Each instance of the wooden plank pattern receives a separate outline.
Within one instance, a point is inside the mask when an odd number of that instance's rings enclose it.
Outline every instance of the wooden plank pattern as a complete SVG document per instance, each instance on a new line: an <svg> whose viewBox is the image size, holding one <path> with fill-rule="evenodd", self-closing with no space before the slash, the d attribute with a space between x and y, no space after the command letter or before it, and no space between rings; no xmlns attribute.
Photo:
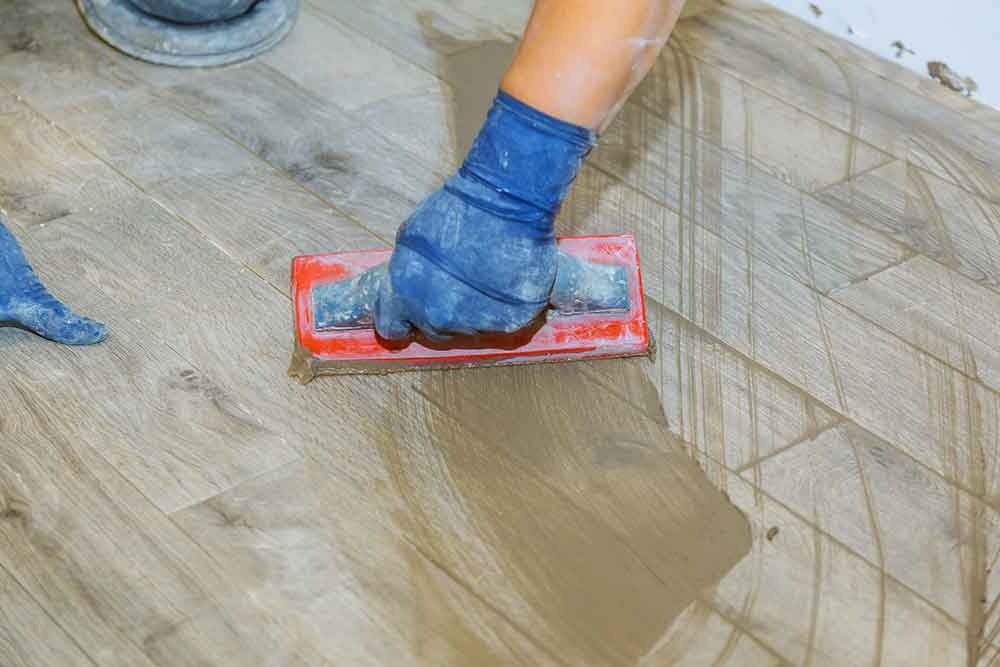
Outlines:
<svg viewBox="0 0 1000 667"><path fill-rule="evenodd" d="M907 459L884 442L850 423L839 425L798 446L779 453L761 464L761 484L787 505L807 517L814 512L825 518L824 530L886 570L961 623L968 624L992 584L986 581L994 578L985 560L996 551L1000 528L996 512ZM892 529L917 514L922 518L905 532Z"/></svg>
<svg viewBox="0 0 1000 667"><path fill-rule="evenodd" d="M491 39L513 40L494 21L504 21L493 12L474 14L463 11L460 3L449 0L405 0L401 2L386 0L374 0L364 3L345 3L334 0L320 0L312 4L317 12L331 17L428 72L435 73L439 59L455 55L467 48L470 42L479 42Z"/></svg>
<svg viewBox="0 0 1000 667"><path fill-rule="evenodd" d="M673 431L693 439L705 465L724 482L737 475L807 519L820 516L819 531L886 573L888 577L957 620L970 616L972 600L995 600L996 577L982 554L995 554L995 511L891 447L888 443L831 413L766 370L728 349L681 318L654 305L661 356L668 361L661 366L664 406ZM918 532L893 530L916 512L923 518ZM873 461L870 472L855 462L852 448ZM871 526L877 515L881 533L876 537ZM974 595L968 588L977 581L980 591ZM873 497L870 519L866 498ZM980 544L982 551L973 554L974 544Z"/></svg>
<svg viewBox="0 0 1000 667"><path fill-rule="evenodd" d="M70 440L58 433L59 412L38 403L21 382L4 391L3 403L21 414L35 414L47 422L5 432L1 485L15 506L0 524L3 548L0 552L0 563L65 629L96 664L150 665L142 646L158 632L181 620L191 604L202 604L225 592L216 567L101 458L91 445ZM21 653L40 650L26 646Z"/></svg>
<svg viewBox="0 0 1000 667"><path fill-rule="evenodd" d="M109 96L141 86L141 81L123 64L126 59L117 57L92 37L72 7L68 8L62 3L46 0L29 9L12 11L13 15L2 23L16 27L16 31L0 34L0 53L8 52L0 58L0 81L11 92L29 98L36 109L51 111L98 96Z"/></svg>
<svg viewBox="0 0 1000 667"><path fill-rule="evenodd" d="M687 51L697 54L698 59L720 67L745 81L810 113L898 158L904 159L996 201L998 191L996 155L1000 152L1000 139L989 128L904 87L894 87L892 95L885 95L885 79L864 69L847 68L825 50L814 47L796 48L797 58L786 58L788 36L759 22L751 22L730 12L714 12L700 15L683 24L678 31Z"/></svg>
<svg viewBox="0 0 1000 667"><path fill-rule="evenodd" d="M975 121L989 125L990 121L995 125L998 120L996 110L971 97L950 90L935 80L913 71L892 60L883 58L870 51L818 28L757 0L728 0L725 5L717 4L713 7L725 11L727 7L737 11L741 16L781 30L804 44L827 51L845 66L867 70L885 80L928 98L935 103L954 110Z"/></svg>
<svg viewBox="0 0 1000 667"><path fill-rule="evenodd" d="M818 195L821 200L874 229L884 232L915 251L925 255L973 280L1000 291L1000 206L966 191L943 179L901 161L896 162L860 175L823 191Z"/></svg>
<svg viewBox="0 0 1000 667"><path fill-rule="evenodd" d="M444 177L402 148L389 142L372 129L370 122L344 112L275 71L256 64L239 70L227 70L210 80L177 86L159 96L177 109L221 131L313 193L386 241L392 238L398 225L420 200L441 183Z"/></svg>
<svg viewBox="0 0 1000 667"><path fill-rule="evenodd" d="M683 217L733 243L753 249L754 253L822 293L899 261L907 251L889 239L856 223L852 218L790 186L739 155L720 149L713 143L684 130L635 105L627 105L619 119L610 127L594 157L594 164L663 204Z"/></svg>
<svg viewBox="0 0 1000 667"><path fill-rule="evenodd" d="M658 415L622 410L625 400L592 383L577 366L555 374L537 369L496 369L487 385L465 372L428 376L399 387L383 386L396 400L368 425L371 434L361 447L375 448L383 462L370 472L344 465L339 454L319 445L311 449L311 462L288 475L232 490L233 503L218 499L181 513L179 521L229 561L231 549L219 532L216 512L251 530L236 562L274 561L252 566L263 587L299 587L303 583L278 564L302 558L302 541L329 552L329 565L317 576L339 570L338 580L364 588L379 587L356 602L417 643L430 626L455 622L441 593L428 596L421 579L439 579L433 567L464 583L477 597L488 598L513 633L554 653L561 664L625 664L644 653L665 630L681 599L694 593L714 566L691 569L682 580L670 573L686 531L708 531L694 542L713 544L714 558L728 558L727 534L743 521L734 511L704 516L716 504L704 493L715 493L704 479L692 487L681 472L695 467L664 429ZM545 394L532 385L570 383L580 389L556 403L543 437L509 437L517 422L537 423L526 407ZM341 609L343 595L324 593L319 612L352 624L350 609ZM626 387L638 380L640 369L632 362L614 362L618 377L611 386ZM389 561L373 563L350 550L352 533ZM418 552L435 565L423 576L413 571L412 560ZM325 641L330 657L358 645L354 642ZM451 640L443 628L426 636L429 649ZM406 607L412 594L424 610L414 626ZM574 429L607 434L589 441L572 436ZM473 410L484 417L476 425L460 416ZM301 600L291 599L281 603L302 613ZM455 633L475 619L464 613ZM475 393L485 391L495 400L487 403ZM640 406L657 405L654 392ZM512 411L500 403L511 401L522 409ZM343 507L343 512L324 512L321 507ZM649 530L655 515L660 529ZM486 663L505 661L494 655ZM582 577L593 584L579 586Z"/></svg>
<svg viewBox="0 0 1000 667"><path fill-rule="evenodd" d="M723 69L693 57L686 45L683 26L663 52L656 66L636 91L634 103L661 116L675 125L694 132L801 190L812 191L890 161L893 157L857 137L751 85Z"/></svg>
<svg viewBox="0 0 1000 667"><path fill-rule="evenodd" d="M479 664L560 664L518 626L486 606L392 530L383 525L385 519L375 515L362 486L311 462L298 462L175 515L174 520L215 558L228 564L230 574L243 582L249 598L242 603L280 615L283 624L314 650L316 658L303 664L456 664L473 656ZM164 651L186 644L180 639L163 644ZM364 543L363 552L351 548ZM282 657L271 656L286 665Z"/></svg>
<svg viewBox="0 0 1000 667"><path fill-rule="evenodd" d="M48 225L26 237L26 247L39 264L60 272L42 272L61 285L77 284L62 291L73 303L88 303L76 294L92 296L89 309L119 333L95 354L75 354L60 361L43 343L31 341L32 352L10 356L8 370L26 378L39 378L29 389L38 408L76 415L71 419L56 419L53 425L62 435L103 443L101 452L162 509L169 510L201 500L297 457L296 447L262 420L252 401L227 389L225 376L238 373L239 366L253 367L262 351L250 346L245 327L226 316L221 304L246 311L273 289L247 284L236 265L227 275L202 245L184 238L168 213L148 200L140 199L67 219L63 225ZM188 352L193 345L209 359L225 358L225 373L206 376L196 357ZM213 301L192 294L190 285L200 282L222 288ZM56 363L78 381L66 382L45 372L45 363ZM235 338L247 343L243 349L219 350L217 342ZM30 412L24 415L29 427L40 428L40 416ZM4 332L9 346L27 334ZM108 253L107 237L115 240L116 253ZM164 269L148 273L150 261ZM109 368L117 369L110 377L104 377Z"/></svg>
<svg viewBox="0 0 1000 667"><path fill-rule="evenodd" d="M6 571L0 570L0 654L9 667L24 667L33 665L54 664L73 666L94 664L70 638ZM4 513L11 514L13 503L7 505Z"/></svg>
<svg viewBox="0 0 1000 667"><path fill-rule="evenodd" d="M771 195L757 184L788 187L763 174L742 199L729 195L726 188L738 188L750 166L726 168L726 154L686 133L674 132L642 110L630 123L626 108L621 132L626 138L607 144L594 155L596 163L659 201L672 200L681 217L663 216L653 223L663 240L652 245L660 249L664 291L649 290L652 297L862 426L878 434L932 468L984 498L992 496L992 476L979 474L975 456L990 470L997 454L998 438L995 416L1000 408L1000 396L976 380L900 339L821 293L825 284L816 279L822 261L812 256L814 240L821 246L832 239L820 231L811 234L806 223L838 217L819 201L806 208L804 194L792 190L784 197L798 199L799 211L767 213ZM762 227L783 237L772 220L799 220L797 250L802 262L798 273L807 273L809 280L796 281L793 270L781 270L769 256L758 262L758 245L775 250L775 243L756 243L745 235ZM869 271L862 268L848 273L840 286L849 285L907 258L906 251L899 251ZM712 230L726 224L745 234L741 244L723 242ZM639 145L652 152L660 145L666 157L640 159ZM662 128L667 137L659 139L646 133L648 127ZM835 248L825 252L839 259L848 253ZM719 212L720 202L732 202L731 209ZM976 419L963 419L967 411L975 411ZM882 236L868 237L886 247ZM949 415L942 425L939 408ZM777 252L785 263L790 253Z"/></svg>
<svg viewBox="0 0 1000 667"><path fill-rule="evenodd" d="M0 89L0 158L6 166L0 176L0 194L5 209L16 224L28 226L44 224L119 198L127 194L131 189L105 165L77 145L72 136L60 131L10 93Z"/></svg>
<svg viewBox="0 0 1000 667"><path fill-rule="evenodd" d="M457 166L476 131L531 8L530 0L305 1L297 30L281 46L250 64L198 72L154 67L114 53L89 33L69 2L45 0L0 6L0 207L53 292L112 325L109 343L93 349L62 349L10 328L0 333L0 540L0 663L16 665L369 664L911 665L994 664L1000 635L996 466L1000 465L999 165L1000 115L751 0L692 2L660 61L585 165L557 222L563 234L634 232L638 240L657 355L654 360L340 379L300 388L283 375L290 345L288 265L293 254L386 246L400 221ZM750 522L750 554L695 548L748 530L733 506L712 504L721 489Z"/></svg>
<svg viewBox="0 0 1000 667"><path fill-rule="evenodd" d="M833 299L870 319L969 376L996 390L1000 387L1000 295L923 256L918 256L862 281L830 293Z"/></svg>
<svg viewBox="0 0 1000 667"><path fill-rule="evenodd" d="M369 37L345 28L342 24L306 4L302 9L298 28L276 49L261 56L260 61L277 69L294 81L343 109L353 110L372 102L425 85L432 80L423 70L377 45ZM312 57L316 53L341 53L341 57L333 59Z"/></svg>
<svg viewBox="0 0 1000 667"><path fill-rule="evenodd" d="M756 638L777 650L791 664L857 665L862 664L895 664L963 665L966 659L964 628L892 581L883 580L878 570L855 556L821 532L824 516L817 514L798 517L739 478L729 477L730 482L725 488L732 501L746 512L753 526L755 548L720 585L713 596L714 604L739 627L749 627Z"/></svg>

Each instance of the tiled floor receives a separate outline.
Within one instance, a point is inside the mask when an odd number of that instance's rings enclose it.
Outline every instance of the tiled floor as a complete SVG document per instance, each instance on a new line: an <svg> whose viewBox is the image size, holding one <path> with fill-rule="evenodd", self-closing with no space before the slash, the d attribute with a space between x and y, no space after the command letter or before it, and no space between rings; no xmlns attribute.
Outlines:
<svg viewBox="0 0 1000 667"><path fill-rule="evenodd" d="M108 344L88 350L58 348L13 329L0 334L0 665L299 664L991 665L998 653L1000 523L1000 115L752 0L698 2L583 171L559 221L560 233L633 232L638 240L658 351L653 362L561 366L568 398L606 390L615 409L584 452L449 448L456 437L489 442L491 417L464 422L448 403L471 387L436 373L320 381L302 389L283 376L290 348L288 262L295 254L385 246L406 214L453 169L468 136L454 109L489 104L488 94L454 86L473 67L495 81L530 10L530 0L305 0L300 24L284 45L249 65L193 72L152 67L115 54L88 33L68 0L0 4L0 204L39 271L59 295L113 327ZM748 517L754 538L750 553L670 624L654 601L673 589L656 565L661 473L626 444L637 434L688 446L714 484ZM505 532L564 528L580 549L566 551ZM479 494L511 489L510 505L487 507ZM523 392L526 375L490 376ZM489 474L462 477L476 464Z"/></svg>

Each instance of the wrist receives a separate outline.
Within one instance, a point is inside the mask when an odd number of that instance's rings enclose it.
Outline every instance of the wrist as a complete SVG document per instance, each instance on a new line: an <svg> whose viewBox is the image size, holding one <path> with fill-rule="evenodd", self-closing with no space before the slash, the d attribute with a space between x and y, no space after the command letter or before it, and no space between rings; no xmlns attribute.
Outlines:
<svg viewBox="0 0 1000 667"><path fill-rule="evenodd" d="M582 163L596 142L596 135L592 130L553 117L522 102L505 92L500 91L458 174L449 181L449 189L474 205L478 205L504 217L529 222L553 220Z"/></svg>

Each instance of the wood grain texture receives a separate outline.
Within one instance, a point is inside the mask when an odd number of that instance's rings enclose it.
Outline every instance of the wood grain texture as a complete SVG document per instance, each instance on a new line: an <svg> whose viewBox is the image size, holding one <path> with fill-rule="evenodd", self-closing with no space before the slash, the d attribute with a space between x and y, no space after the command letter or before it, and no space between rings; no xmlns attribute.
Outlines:
<svg viewBox="0 0 1000 667"><path fill-rule="evenodd" d="M398 193L391 188L403 181L399 172L374 167L388 162L389 150L378 151L355 132L356 122L339 111L326 109L296 86L268 68L251 66L227 71L180 89L120 96L113 105L103 100L92 105L68 108L58 114L58 124L76 132L90 151L209 239L223 251L269 281L279 292L287 291L291 256L326 252L333 244L345 250L384 246L383 234L389 239L403 213L415 206L416 195ZM103 124L88 122L95 113L106 120ZM401 168L408 166L401 158L396 163Z"/></svg>
<svg viewBox="0 0 1000 667"><path fill-rule="evenodd" d="M5 430L0 482L8 508L0 525L0 564L52 615L97 665L150 665L143 646L164 629L182 620L192 605L210 603L213 596L225 592L217 567L104 460L91 443L66 437L59 432L60 411L38 403L22 389L24 381L4 390L3 403L21 414L36 414L43 423ZM40 647L25 646L22 653L43 651ZM59 648L57 634L51 648Z"/></svg>
<svg viewBox="0 0 1000 667"><path fill-rule="evenodd" d="M326 205L297 184L271 169L251 169L206 177L183 177L162 181L149 189L149 193L165 207L195 227L226 252L263 278L274 288L284 293L290 284L291 257L329 252L332 247L342 250L365 250L384 246L382 239L338 211ZM219 190L209 190L205 187L218 186Z"/></svg>
<svg viewBox="0 0 1000 667"><path fill-rule="evenodd" d="M830 293L833 299L870 319L909 342L995 390L1000 387L1000 295L924 256L918 256L862 281Z"/></svg>
<svg viewBox="0 0 1000 667"><path fill-rule="evenodd" d="M728 151L735 153L778 178L802 190L811 191L888 162L894 158L870 144L767 93L718 67L698 59L685 46L684 28L679 28L652 71L636 91L632 102L659 115L673 124L696 133Z"/></svg>
<svg viewBox="0 0 1000 667"><path fill-rule="evenodd" d="M996 512L902 456L888 444L850 423L836 426L797 447L779 453L761 464L762 485L773 495L805 517L815 513L828 518L822 529L895 577L960 623L971 624L989 591L996 590L995 575L989 570L989 557L996 552L1000 526ZM908 525L908 531L897 530L899 525ZM919 522L911 522L914 516L922 517Z"/></svg>
<svg viewBox="0 0 1000 667"><path fill-rule="evenodd" d="M988 546L996 538L994 511L905 456L880 439L826 410L773 374L719 344L717 340L654 304L653 310L660 351L664 406L673 431L694 439L701 461L723 487L736 475L757 489L755 503L768 495L877 570L885 573L885 579L955 620L979 627L984 618L975 614L989 610L988 628L995 624L996 579L990 573L997 548ZM874 471L860 474L849 445L873 460ZM914 516L921 516L918 529L901 530ZM781 534L762 527L768 542ZM755 510L741 505L751 517ZM741 575L735 570L727 579Z"/></svg>
<svg viewBox="0 0 1000 667"><path fill-rule="evenodd" d="M8 52L0 57L0 84L12 92L30 99L35 108L50 111L98 96L109 96L141 86L141 81L123 64L126 59L118 57L92 37L73 7L51 0L46 1L25 9L4 10L14 14L2 23L17 28L0 36L0 53Z"/></svg>
<svg viewBox="0 0 1000 667"><path fill-rule="evenodd" d="M384 489L349 477L311 461L297 463L264 476L175 515L174 519L216 559L228 564L230 575L242 582L247 596L243 604L277 613L288 633L314 649L316 661L302 660L303 664L457 664L463 659L475 658L479 664L561 664L521 628L500 614L427 558L410 542L386 525L388 517L381 515L379 500L386 497ZM164 642L163 650L170 650L172 642Z"/></svg>
<svg viewBox="0 0 1000 667"><path fill-rule="evenodd" d="M440 185L444 176L404 149L382 137L370 120L340 110L327 101L301 87L276 70L256 64L239 70L226 70L209 80L173 87L158 96L178 110L225 134L311 192L385 241L393 238L396 229L421 199Z"/></svg>
<svg viewBox="0 0 1000 667"><path fill-rule="evenodd" d="M353 110L372 102L425 85L432 79L426 72L378 45L367 36L352 30L306 3L302 8L297 29L274 50L261 56L259 61L277 69L294 81L338 107ZM330 58L314 58L315 53L339 54Z"/></svg>
<svg viewBox="0 0 1000 667"><path fill-rule="evenodd" d="M311 647L271 609L257 604L230 574L228 564L213 560L101 459L94 443L73 442L55 434L49 439L33 429L5 435L4 458L0 480L9 510L0 524L3 539L2 562L87 653L90 660L79 664L124 665L260 664L321 664ZM18 650L27 657L67 649L56 633L37 646L27 640ZM6 608L23 622L31 617L30 605ZM32 660L24 664L43 665L75 664L68 660Z"/></svg>
<svg viewBox="0 0 1000 667"><path fill-rule="evenodd" d="M560 226L565 233L591 233L608 230L630 206L641 212L639 222L615 229L643 235L648 243L640 245L640 251L655 241L642 226L657 234L662 222L652 212L658 201L666 205L674 219L681 210L699 224L760 256L822 292L846 284L903 260L909 251L883 234L854 222L850 217L809 197L762 169L756 168L738 153L724 151L707 141L689 134L640 107L629 105L603 138L592 162L608 176L585 166L564 208L563 218L587 216L587 221ZM365 107L365 114L380 131L414 155L445 173L457 166L458 145L468 138L455 136L456 119L471 108L485 115L493 92L482 90L476 95L460 94L443 79L440 85L402 97L396 97ZM616 175L656 202L643 202L639 194L625 190L613 196L618 205L599 207L604 191L613 187ZM507 47L501 42L469 43L470 59ZM452 58L441 61L440 72L444 78L461 65Z"/></svg>
<svg viewBox="0 0 1000 667"><path fill-rule="evenodd" d="M230 302L243 289L250 288L260 302L261 313L269 313L258 323L267 337L278 337L268 344L272 351L283 351L287 335L288 298L281 295L241 271L235 263L229 263L221 253L213 252L193 230L152 203L139 198L115 217L100 209L93 218L103 227L88 235L92 240L115 237L118 253L106 260L118 262L115 273L121 283L110 286L117 307L131 315L146 313L151 317L143 323L150 329L130 329L129 322L110 313L103 313L115 329L118 342L126 345L117 354L150 354L141 350L141 341L155 330L157 338L146 342L168 341L212 374L227 367L241 374L245 373L249 359L265 359L268 366L266 385L283 376L284 357L269 352L264 358L250 346L244 332L238 335L243 339L243 349L235 349L218 340L214 343L201 339L197 332L220 333L216 324L197 321L205 316L214 317L221 299ZM199 601L183 608L183 615L164 621L141 642L142 654L116 647L124 664L143 664L144 655L157 664L189 664L225 658L257 664L276 659L295 661L305 664L321 664L308 644L300 645L295 629L289 635L269 633L269 610L264 617L247 615L244 609L249 600L244 597L227 601L221 608ZM159 446L147 439L143 441L155 453L168 454L185 463L179 468L205 473L212 468L206 457L209 433L219 433L228 442L244 450L242 454L231 453L230 459L247 461L247 444L247 436L268 428L260 417L239 405L239 398L194 369L154 370L148 367L140 370L139 376L154 379L162 377L167 384L160 392L140 391L140 395L159 393L166 401L167 414L177 413L190 422L216 418L217 423L198 437L202 451L185 456L179 449L180 439ZM168 248L171 255L147 256L147 260L170 268L173 279L145 290L137 281L143 271L131 271L125 255L138 247L128 245L128 233L122 234L120 225L133 220L151 224L165 236L145 238L152 248ZM301 411L294 423L307 432L310 421L328 430L332 425L328 415L322 422L308 414L315 411L318 397L314 394L308 397L299 392L297 396ZM284 403L275 391L262 389L256 392L261 401L260 407L271 404L273 408L263 408L261 415L273 414L283 421L297 410ZM44 363L58 367L59 363L36 352L30 360L40 367L11 369L20 377L45 377ZM174 302L168 294L188 295L207 284L223 288L218 292L212 289L210 302L194 303L182 298ZM118 443L127 435L108 426L105 437L90 436L77 422L75 436L89 441ZM64 414L75 402L53 391L45 395L45 400L54 400L51 409L56 414ZM50 265L72 270L73 264L62 261L50 242L59 238L53 234L47 240L53 252L45 257ZM97 614L104 604L123 608L117 613L127 613L127 606L96 593L92 606ZM241 419L246 428L242 435L221 430L228 417ZM302 430L293 435L285 424L272 432L276 439L302 441ZM11 405L11 412L16 415L31 414L26 407L40 405L34 396L28 395L24 404ZM76 630L89 636L102 631L102 625L92 620L80 622L87 627ZM94 370L64 370L65 375L100 378L104 374ZM98 651L90 644L90 652L102 663L111 663L110 648ZM49 565L45 559L30 559L23 555L17 561L42 567ZM146 421L146 427L159 438L166 435L161 426ZM227 276L245 283L234 292L225 286ZM175 550L171 531L163 531L163 545ZM116 464L144 482L136 469L128 470L128 463L118 460ZM244 637L241 623L251 622L257 630ZM137 588L133 593L142 601L151 593ZM363 422L366 411L354 409L349 412ZM92 586L89 572L79 575L85 586ZM224 363L211 356L216 351L223 352L228 359ZM161 295L162 300L154 306L143 301ZM39 426L28 423L22 427L32 434ZM65 236L66 229L51 232L56 225L49 225L50 233ZM87 245L66 240L86 253ZM75 218L73 228L85 227L85 222ZM118 595L127 595L132 588L121 586ZM163 579L162 573L150 573L153 581ZM459 607L466 610L473 603L465 600ZM284 379L281 384L291 391L292 384ZM132 507L127 498L122 501L122 507ZM87 507L83 516L92 516L91 508ZM79 400L81 411L86 411L84 400ZM67 503L67 507L79 507L79 502ZM106 271L92 269L92 273L102 275ZM246 301L239 309L248 313ZM105 368L115 366L105 358ZM251 448L261 451L259 441ZM148 494L158 490L147 485ZM72 255L64 254L62 260L72 259ZM337 429L343 439L346 429ZM187 310L183 314L176 310L178 306ZM176 504L167 498L163 505ZM117 346L103 349L113 353ZM209 358L202 357L200 351L209 353ZM9 424L10 428L23 428L17 424ZM118 526L112 525L107 528L113 532ZM61 598L57 594L49 605ZM32 478L29 487L37 486ZM215 274L209 279L204 272Z"/></svg>
<svg viewBox="0 0 1000 667"><path fill-rule="evenodd" d="M401 2L379 0L363 3L346 3L333 0L319 0L311 4L317 12L333 18L432 74L436 74L437 63L440 59L455 55L468 48L468 44L493 39L512 41L512 36L499 27L506 19L491 12L469 13L463 10L462 3L451 0L405 0ZM524 18L531 4L523 3ZM514 11L519 3L514 2Z"/></svg>
<svg viewBox="0 0 1000 667"><path fill-rule="evenodd" d="M262 351L250 346L246 327L226 316L220 306L246 311L273 293L272 304L284 304L274 289L246 281L237 264L226 272L227 260L163 209L147 199L139 198L33 230L24 240L27 250L68 299L109 323L116 332L107 346L82 354L60 355L42 342L31 340L27 350L20 343L28 334L4 329L4 347L24 350L5 359L16 376L37 379L23 388L34 405L66 416L51 423L64 437L102 443L101 452L159 507L168 510L198 501L297 457L296 450L282 434L268 427L250 404L226 388L227 380L213 372L217 364L226 369L224 376L255 365ZM243 340L246 346L227 349L219 340ZM27 427L39 428L37 413L26 413ZM48 363L62 369L64 376L45 372ZM192 349L203 351L212 362L199 361ZM199 296L193 285L215 285ZM268 352L277 362L280 355Z"/></svg>
<svg viewBox="0 0 1000 667"><path fill-rule="evenodd" d="M654 328L662 353L653 375L658 382L664 410L673 430L695 446L700 455L714 460L728 470L747 472L749 478L760 484L760 465L768 458L813 439L843 420L809 395L789 384L784 379L749 360L682 318L657 304L652 304Z"/></svg>
<svg viewBox="0 0 1000 667"><path fill-rule="evenodd" d="M844 67L830 52L818 47L795 45L796 58L788 58L788 37L786 32L744 18L736 13L719 11L700 15L684 23L677 32L687 51L701 60L719 67L771 95L786 101L898 158L904 159L990 198L997 199L996 156L1000 150L1000 140L990 128L905 87L893 86L891 95L885 95L885 79L865 69Z"/></svg>
<svg viewBox="0 0 1000 667"><path fill-rule="evenodd" d="M530 15L533 4L532 0L512 0L498 7L490 0L450 0L449 4L467 15L482 17L505 30L508 34L519 37L522 33Z"/></svg>
<svg viewBox="0 0 1000 667"><path fill-rule="evenodd" d="M979 283L1000 291L1000 205L975 195L945 180L902 161L896 161L827 189L818 195L821 200L869 227L889 235L910 248Z"/></svg>
<svg viewBox="0 0 1000 667"><path fill-rule="evenodd" d="M975 121L986 124L998 121L996 110L971 97L950 90L937 81L903 66L897 62L882 57L849 41L840 38L807 22L799 20L758 0L726 0L725 3L711 2L715 9L723 10L729 8L738 12L740 16L779 29L803 44L827 51L846 67L864 69L895 85L901 86L931 100L935 103L954 110Z"/></svg>
<svg viewBox="0 0 1000 667"><path fill-rule="evenodd" d="M78 105L67 106L49 116L57 125L73 135L92 154L142 189L164 180L189 175L206 177L231 173L239 168L259 165L259 161L243 147L214 130L157 101L156 97L142 90L110 97L98 97Z"/></svg>
<svg viewBox="0 0 1000 667"><path fill-rule="evenodd" d="M587 377L582 367L498 369L484 385L481 371L425 375L393 390L393 405L371 423L361 448L377 450L383 461L374 478L356 482L375 492L343 491L367 497L374 515L363 514L364 524L382 524L400 532L433 562L481 596L564 661L573 664L628 664L646 652L700 587L733 557L733 529L737 546L746 538L741 518L719 504L701 474L665 430L662 416L648 410L659 403L651 386L629 410L622 391L642 386L641 370L636 363L615 363L600 385ZM344 467L338 452L317 446L310 455L331 469ZM561 399L546 387L573 386ZM358 512L346 512L330 519L341 522Z"/></svg>
<svg viewBox="0 0 1000 667"><path fill-rule="evenodd" d="M16 225L30 226L47 223L119 198L131 189L110 169L78 145L72 136L60 130L13 95L0 89L0 159L5 166L0 177L0 198L5 209Z"/></svg>
<svg viewBox="0 0 1000 667"><path fill-rule="evenodd" d="M14 667L26 667L34 665L55 664L71 666L95 664L6 571L0 570L0 652L5 664ZM8 499L4 512L9 515L14 509Z"/></svg>
<svg viewBox="0 0 1000 667"><path fill-rule="evenodd" d="M358 629L322 642L331 659L378 654L365 644L368 637L404 661L466 664L472 654L477 664L507 664L513 660L484 627L521 637L519 643L533 646L527 661L542 648L542 661L576 664L629 664L647 651L701 586L719 577L748 544L742 517L726 504L664 428L663 418L645 411L659 403L651 387L634 410L621 409L626 400L615 394L642 382L638 365L617 363L603 386L586 378L581 367L498 369L484 385L480 371L428 375L401 386L382 386L394 400L355 447L376 452L382 463L369 470L346 464L334 447L310 447L312 462L285 475L232 490L233 500L216 499L178 515L183 526L227 560L247 564L247 579L268 590L282 591L280 605L296 615L315 608L320 616ZM318 559L325 564L315 577L331 577L357 591L352 596L305 582L293 562L307 566ZM454 581L496 609L495 618L470 616ZM389 644L365 627L367 618L396 629ZM236 553L225 538L234 523L247 536ZM577 389L554 402L545 387L569 384ZM309 589L322 590L322 601L303 595ZM601 433L597 438L576 438L576 432ZM462 644L479 635L478 649ZM477 422L464 417L469 410L481 415ZM355 552L351 545L366 543L364 552ZM229 517L220 528L217 514Z"/></svg>
<svg viewBox="0 0 1000 667"><path fill-rule="evenodd" d="M581 173L558 221L559 233L636 233L658 353L654 361L336 380L299 388L284 377L290 338L287 261L296 253L383 246L415 204L457 166L488 105L532 3L447 0L357 3L310 0L291 39L256 63L196 72L152 67L115 54L88 33L69 2L45 0L0 6L0 200L33 262L57 295L112 324L112 340L91 350L57 348L17 330L0 329L0 432L0 664L721 664L991 664L1000 632L996 537L998 433L996 170L999 117L751 0L694 2L662 58ZM730 524L703 518L716 492L692 471L689 454L751 520L753 551L733 568L683 550ZM679 578L683 554L705 569Z"/></svg>
<svg viewBox="0 0 1000 667"><path fill-rule="evenodd" d="M713 596L714 604L740 628L746 628L791 664L857 665L862 664L909 665L966 665L966 629L893 581L885 581L878 570L821 532L826 516L818 512L804 517L793 513L741 478L729 476L725 488L732 501L746 512L754 529L754 550L718 586Z"/></svg>
<svg viewBox="0 0 1000 667"><path fill-rule="evenodd" d="M805 195L766 175L760 175L742 197L729 194L728 189L739 191L752 167L726 167L727 155L708 143L654 119L643 110L630 122L628 107L620 120L619 140L610 139L594 156L595 164L657 200L673 200L680 217L662 216L657 219L661 241L651 244L661 252L659 263L654 258L652 297L825 404L885 438L921 462L985 498L992 496L992 475L978 472L982 464L990 471L998 446L995 418L1000 395L823 294L823 280L816 278L829 269L815 251L835 239L821 231L811 232L808 224L839 217L820 201L807 202ZM897 253L855 269L841 286L854 283L906 259L909 254L890 243ZM788 225L799 238L783 246L769 238L756 243L756 230L762 228L788 242L788 235L774 223L798 218L798 225ZM818 251L841 262L859 246L855 244ZM810 277L797 281L787 263L796 244L801 261L797 271ZM799 211L772 207L786 187L784 199L796 199ZM873 246L885 248L887 242L881 234L866 234ZM663 267L662 293L655 290L658 267ZM650 155L659 145L666 156L655 158ZM760 186L772 186L779 193L773 196ZM736 231L720 237L725 225ZM656 137L656 127L667 136Z"/></svg>

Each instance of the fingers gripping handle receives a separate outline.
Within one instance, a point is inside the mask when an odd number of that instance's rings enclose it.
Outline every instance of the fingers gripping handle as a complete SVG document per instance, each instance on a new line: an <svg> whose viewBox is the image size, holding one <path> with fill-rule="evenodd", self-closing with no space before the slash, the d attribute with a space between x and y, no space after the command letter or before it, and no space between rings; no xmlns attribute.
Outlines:
<svg viewBox="0 0 1000 667"><path fill-rule="evenodd" d="M551 315L564 316L596 312L625 311L630 308L628 277L625 267L587 262L561 251L558 253L556 278L550 295ZM314 288L311 295L314 330L324 330L370 328L374 326L374 309L382 282L388 278L387 264L382 264L348 279L319 285Z"/></svg>

